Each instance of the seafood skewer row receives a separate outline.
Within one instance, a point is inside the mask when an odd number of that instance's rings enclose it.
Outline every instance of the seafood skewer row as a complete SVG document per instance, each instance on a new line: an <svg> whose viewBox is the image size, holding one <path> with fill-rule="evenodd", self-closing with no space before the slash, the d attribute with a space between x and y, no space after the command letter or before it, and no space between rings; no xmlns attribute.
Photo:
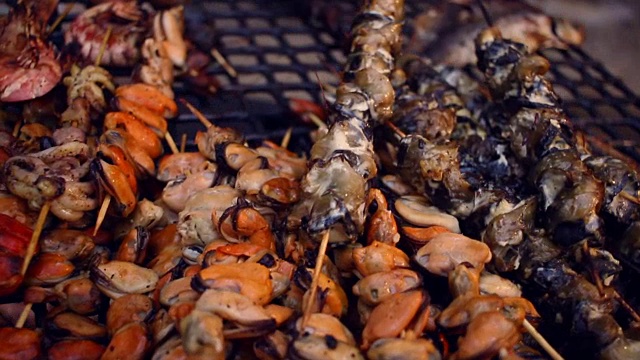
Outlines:
<svg viewBox="0 0 640 360"><path fill-rule="evenodd" d="M57 144L34 154L14 157L6 161L4 168L5 180L8 189L15 194L28 200L31 208L40 207L40 213L29 245L24 258L21 274L25 274L36 249L39 237L50 209L58 218L71 222L80 221L87 212L97 208L97 200L92 197L96 190L93 181L81 181L89 172L89 167L93 154L86 142L86 133L90 130L91 112L98 112L106 105L100 85L112 89L113 85L104 69L89 66L82 75L76 66L71 77L64 79L68 87L68 101L69 107L61 119L59 128L53 135L53 141ZM43 186L41 182L43 178L47 179L44 183L49 185ZM29 305L24 311L28 313ZM75 81L70 80L75 75ZM21 322L16 327L22 327Z"/></svg>
<svg viewBox="0 0 640 360"><path fill-rule="evenodd" d="M99 215L99 220L103 218L112 195L116 196L121 212L128 216L135 205L135 194L137 186L131 169L143 169L136 171L139 178L144 170L154 171L153 159L149 156L157 157L161 150L158 139L137 119L143 119L149 126L154 126L160 134L166 135L166 121L152 111L160 112L164 116L176 116L177 106L161 94L154 92L154 88L134 85L116 90L117 106L133 115L122 113L113 113L106 118L105 125L109 130L103 137L103 143L98 154L104 159L109 159L111 165L101 160L94 161L93 170L107 194ZM107 71L97 66L87 66L81 70L75 66L71 69L71 76L65 79L65 83L69 88L69 107L62 116L62 122L86 132L90 129L90 119L103 112L106 106L99 84L114 92L114 88ZM157 41L165 41L159 47L169 46L181 39L181 20L182 8L178 7L158 14L157 19L165 17L169 20L162 23L156 22L155 36ZM158 50L152 54L146 54L150 63L142 68L156 69L158 65L153 63L155 58L162 57L157 62L168 58L167 53ZM131 14L139 10L134 3L113 4L121 12ZM172 53L175 61L180 63L180 46L175 45ZM166 41L163 25L172 29L171 37L174 42ZM111 24L100 49L103 54L111 32ZM131 131L141 138L143 146L139 147L132 137ZM66 133L62 136L71 136L71 140L84 138L76 134ZM87 12L98 13L104 10L100 5ZM169 62L168 73L172 75L172 63ZM96 232L101 221L97 221ZM101 62L101 55L95 62ZM183 50L182 59L187 54ZM122 167L121 171L117 170L117 166ZM150 73L149 69L142 73ZM125 163L128 158L130 164Z"/></svg>
<svg viewBox="0 0 640 360"><path fill-rule="evenodd" d="M437 72L422 60L416 59L406 62L402 70L406 73L408 84L401 88L402 93L395 110L393 124L389 124L401 138L398 147L396 166L399 174L418 190L428 196L430 200L454 215L465 218L482 206L481 196L477 196L475 187L467 179L461 168L458 143L449 140L458 126L462 127L465 121L471 116L455 90L446 85L442 85ZM425 125L411 123L425 121ZM415 133L421 128L425 129L420 133Z"/></svg>
<svg viewBox="0 0 640 360"><path fill-rule="evenodd" d="M88 165L93 154L86 144L87 134L91 128L91 120L101 113L106 106L102 88L113 90L114 86L108 73L102 68L89 66L82 70L74 65L70 76L63 80L68 87L67 96L68 109L61 116L59 128L53 134L52 140L57 145L25 157L17 157L6 162L4 168L5 180L10 191L19 196L29 200L29 204L32 209L40 208L51 202L51 210L55 215L64 220L73 222L81 220L85 212L95 208L90 197L95 191L92 183L78 181L88 173ZM45 174L48 180L41 184Z"/></svg>
<svg viewBox="0 0 640 360"><path fill-rule="evenodd" d="M183 37L184 28L183 19L183 6L178 6L154 14L154 10L147 5L140 5L134 1L124 1L122 2L106 2L91 7L75 18L65 34L65 45L79 44L82 58L98 65L127 66L132 66L138 63L141 58L145 58L148 63L144 65L153 69L142 67L140 75L144 83L150 83L153 77L156 85L167 95L172 94L172 66L184 67L186 59L186 44ZM109 27L113 29L111 36L105 51L101 54L99 48L105 37L104 29ZM162 74L163 78L157 78L157 74L159 62L166 61L159 58L163 58L170 61L163 64ZM151 52L159 52L158 56L152 56ZM150 38L145 39L149 34L149 29L152 29ZM144 43L140 49L140 43Z"/></svg>
<svg viewBox="0 0 640 360"><path fill-rule="evenodd" d="M113 90L113 85L108 74L103 68L88 66L83 74L74 64L73 75L65 79L65 83L68 87L68 101L69 107L60 121L61 126L54 134L54 142L58 144L40 152L40 154L46 153L44 159L46 163L61 164L57 171L64 181L62 184L65 189L60 198L43 204L24 258L21 274L25 274L30 269L26 277L27 283L31 285L38 284L44 271L54 281L60 281L70 276L74 266L65 266L64 256L53 257L46 253L39 257L37 263L30 267L31 259L35 253L44 224L51 206L55 215L68 221L79 221L87 211L90 211L96 207L97 201L89 197L95 192L95 185L91 180L80 183L82 187L74 186L87 174L93 153L86 144L91 118L104 109L105 101L100 85ZM32 306L32 301L25 301L25 306L15 325L18 329L22 327L28 316ZM109 27L101 52L102 52L111 31ZM70 199L62 203L65 195Z"/></svg>
<svg viewBox="0 0 640 360"><path fill-rule="evenodd" d="M158 285L162 293L186 284L185 294L167 304L170 315L178 308L182 313L176 324L181 336L164 343L158 350L166 345L176 349L182 349L192 356L207 354L219 354L222 350L218 344L240 337L254 337L272 333L281 322L278 317L275 323L265 314L265 310L280 309L292 314L291 310L267 304L273 296L278 296L289 289L294 271L273 270L270 277L267 269L274 260L282 267L291 269L295 266L279 259L275 253L276 241L272 228L279 212L285 212L298 198L296 184L306 170L306 161L270 143L256 149L249 148L235 130L218 127L208 122L194 107L184 102L208 127L206 133L201 132L195 137L200 153L184 153L167 155L159 163L157 178L167 184L161 197L166 206L165 212L180 211L174 230L176 242L162 248L152 263L160 279ZM221 311L226 301L245 304L257 303L249 307L247 316ZM183 261L192 264L191 276L187 279L176 277L175 265ZM231 294L225 284L238 283L240 294ZM219 317L228 321L226 326L216 322ZM203 335L210 336L206 344L200 344ZM346 300L339 298L340 308L346 307ZM212 325L203 329L202 322ZM291 301L301 302L292 296ZM263 255L270 260L260 260Z"/></svg>
<svg viewBox="0 0 640 360"><path fill-rule="evenodd" d="M81 142L86 139L86 133L90 127L90 118L94 115L89 112L100 113L106 105L99 85L105 86L113 91L113 87L107 72L96 66L89 66L81 71L76 66L72 71L72 76L65 80L69 88L69 109L64 115L62 121L64 131L56 138L60 138L60 149L49 149L45 157L50 160L62 157L59 161L64 165L65 159L77 155L78 151L86 163L88 155L86 145ZM101 148L101 152L107 152L107 156L113 157L113 150L108 152ZM48 210L48 201L43 208ZM42 220L37 223L42 229ZM79 219L66 219L71 222ZM31 274L30 279L38 275ZM25 264L28 264L27 259L29 255L25 259ZM78 179L85 175L77 175ZM19 319L18 327L22 326ZM44 254L39 261L45 258ZM79 172L75 170L71 174ZM75 196L81 196L78 192ZM81 209L87 211L92 209ZM29 306L24 310L28 311ZM73 161L69 165L73 166Z"/></svg>
<svg viewBox="0 0 640 360"><path fill-rule="evenodd" d="M549 65L546 60L538 56L527 56L523 46L503 39L495 29L491 28L481 33L478 40L479 67L486 72L489 88L500 101L499 106L508 108L504 134L520 163L534 166L529 177L529 183L537 189L540 197L539 212L549 236L561 246L570 246L586 240L590 245L617 247L609 241L605 244L605 228L600 213L624 224L637 215L638 207L635 194L638 188L637 178L612 158L592 158L575 132L570 121L560 108L558 99L549 81L543 77ZM606 258L610 258L608 269L603 278L610 282L619 270L616 260L604 250L594 249ZM616 180L625 180L623 187L615 186ZM605 191L609 194L605 200Z"/></svg>
<svg viewBox="0 0 640 360"><path fill-rule="evenodd" d="M26 250L21 271L29 285L38 284L40 280L56 282L61 281L70 276L74 268L63 256L46 253L39 256L35 264L30 264L38 246L39 238L50 208L52 208L53 213L62 219L73 222L79 221L86 213L97 206L96 200L90 197L96 191L92 181L81 181L89 172L89 164L93 155L86 142L86 136L90 126L90 110L98 111L105 105L102 90L98 84L108 88L114 88L109 78L101 68L88 67L95 76L79 83L67 81L69 111L64 113L68 116L61 119L59 129L54 133L53 142L57 144L37 153L24 156L22 162L27 165L26 171L35 170L35 166L30 169L26 160L35 154L41 161L40 170L62 178L61 185L64 191L51 201L47 200L42 206L29 244ZM15 177L8 179L9 188L24 196L26 194L36 198L38 194L32 190L30 194L25 189L29 189L27 183L18 184ZM18 330L24 325L32 306L32 301L25 299L25 306L15 325ZM69 118L70 113L74 115L86 115L85 119ZM19 169L15 167L4 170L9 173ZM78 75L79 70L74 67L74 75ZM76 105L76 109L71 108L72 103ZM7 165L11 165L10 158ZM47 167L51 163L51 170Z"/></svg>
<svg viewBox="0 0 640 360"><path fill-rule="evenodd" d="M556 239L566 246L591 236L595 242L602 244L604 240L603 222L598 213L604 201L604 186L581 160L573 127L570 121L560 108L558 99L549 81L542 76L548 68L549 64L547 60L538 56L525 56L525 49L523 45L503 40L497 29L491 28L479 34L478 41L479 67L486 75L488 85L494 96L504 106L514 110L507 111L509 133L507 137L516 156L524 163L536 166L531 176L531 182L541 193L541 209L547 216L546 227Z"/></svg>
<svg viewBox="0 0 640 360"><path fill-rule="evenodd" d="M415 249L414 258L419 265L434 275L448 277L454 301L441 311L430 303L428 294L423 287L422 277L410 267L409 256L395 247L399 235L394 218L387 209L386 199L378 189L371 189L367 201L367 208L371 217L367 235L368 246L336 249L341 262L337 264L343 271L355 270L361 279L353 286L353 293L358 296L358 311L364 326L362 347L370 358L383 359L392 354L424 359L440 358L440 354L430 340L422 338L424 332L435 333L436 324L447 331L458 333L466 327L467 335L460 338L457 352L451 358L474 358L481 355L489 357L505 351L513 352L512 347L519 341L526 318L533 320L539 316L533 306L521 296L520 290L512 283L482 270L492 257L489 248L480 242L452 232L444 226L431 224L445 224L453 229L459 228L454 217L423 206L419 196L402 196L394 202L401 219L412 222L410 226L403 226L402 231ZM447 217L453 218L448 223L440 221ZM450 357L446 350L443 356Z"/></svg>
<svg viewBox="0 0 640 360"><path fill-rule="evenodd" d="M186 56L186 48L182 34L184 29L183 8L179 6L155 14L153 25L153 36L145 40L142 53L144 62L139 72L140 82L128 85L123 85L115 89L115 105L120 111L107 113L104 123L105 131L102 137L102 142L112 149L117 146L121 151L111 157L111 164L102 160L95 163L96 170L104 175L99 181L108 191L100 211L96 231L99 227L112 198L116 200L119 214L126 218L135 209L137 193L137 180L149 176L155 176L156 172L154 160L162 154L161 138L166 139L173 153L179 152L168 130L166 119L174 117L178 114L177 104L173 100L173 66L183 66Z"/></svg>
<svg viewBox="0 0 640 360"><path fill-rule="evenodd" d="M49 268L54 264L58 263L59 269L55 269L61 271L61 273L56 273L49 279L47 279L47 284L51 284L50 280L51 281L59 281L69 276L73 270L73 268L68 261L64 261L63 257L57 256L59 257L53 256L46 256L51 254L44 253L39 259L37 263L33 265L33 269L28 276L29 281L30 279L30 284L39 284L36 282L31 283L31 281L35 279L37 280L44 279L40 276L44 274L38 272L46 269L48 263ZM135 275L137 271L138 273L141 272L134 268L128 270L126 266L115 263L114 262L113 266L107 267L104 268L104 271L115 271L114 275L118 275L118 271L123 270L131 275ZM51 157L55 155L70 155L74 154L69 152L73 149L68 149L68 146L63 149L57 152L61 154L54 153ZM126 338L132 336L131 332L126 332L112 340L121 345L118 339ZM29 301L26 297L24 301L35 302L43 302L38 300L32 296ZM126 280L123 284L122 281L119 286L122 287L126 290L127 285ZM122 351L127 352L120 346L116 346L118 353ZM77 90L79 86L75 85L77 86L71 87L70 91L72 92ZM66 325L64 326L70 325L63 322L62 318L64 316L60 316L61 325ZM138 340L142 340L139 338L137 336L133 342L134 345ZM28 289L33 293L33 291L38 289L32 287ZM39 345L33 344L33 349L39 348ZM53 357L53 347L49 355ZM76 141L70 141L70 143L76 145ZM144 286L144 283L142 283L143 288L149 288L149 286ZM123 242L122 246L126 245L128 242ZM132 355L130 351L126 356ZM49 272L47 276L51 276L52 274ZM148 275L140 274L140 275L149 277ZM134 284L133 283L134 287L141 284ZM131 289L128 291L136 291L135 289ZM80 301L84 301L86 299L80 299ZM94 88L88 90L95 90L95 85ZM96 290L95 289L95 284L92 289ZM69 345L75 342L71 341ZM98 349L91 349L96 351L100 349ZM110 278L113 279L113 274ZM52 271L50 269L46 271ZM66 320L69 317L65 317ZM104 349L100 350L104 352ZM60 348L65 348L61 346ZM153 279L150 280L153 282ZM119 270L119 268L123 268ZM143 338L147 336L145 335Z"/></svg>
<svg viewBox="0 0 640 360"><path fill-rule="evenodd" d="M304 214L304 230L316 243L320 241L325 230L330 232L329 243L352 242L364 229L364 200L369 180L376 176L377 172L371 138L371 128L390 117L394 93L388 76L393 68L393 54L399 49L401 23L403 16L403 1L389 1L372 1L365 4L353 24L351 49L345 69L344 79L337 92L337 97L330 116L331 123L326 134L316 141L311 150L310 168L302 183L303 195L300 213Z"/></svg>
<svg viewBox="0 0 640 360"><path fill-rule="evenodd" d="M622 333L622 329L611 315L611 308L593 305L603 299L596 300L591 292L595 287L599 292L611 290L602 287L600 280L605 279L605 285L609 284L620 270L618 262L607 251L600 249L589 249L589 239L599 245L604 241L604 227L598 214L604 201L604 185L581 158L581 145L576 139L571 122L560 109L557 97L548 81L542 77L548 67L548 61L539 57L527 55L522 45L502 39L498 31L490 27L481 33L477 41L479 66L486 74L489 87L496 97L513 110L508 115L509 139L516 155L524 162L535 166L529 181L539 190L540 200L538 207L548 220L544 224L550 238L561 246L572 245L578 241L582 241L588 259L594 266L596 285L591 290L577 291L555 298L560 302L569 297L574 305L569 306L574 321L584 321L587 325L575 330L594 336L597 340L598 351L611 357L623 347L629 354L638 352L638 344L629 344ZM559 251L545 250L539 251L542 243L530 237L527 245L537 249L533 251L549 257L533 265L535 282L547 291L554 293L561 290L556 288L558 277L567 277L566 282L586 283L559 256ZM521 204L518 211L535 211L535 201L526 201L531 205Z"/></svg>
<svg viewBox="0 0 640 360"><path fill-rule="evenodd" d="M473 187L466 179L467 175L463 173L460 165L457 145L450 143L435 143L431 140L415 134L406 135L402 134L401 147L398 159L398 167L405 178L410 179L421 192L425 192L434 202L457 215L466 218L479 211L496 204L510 193L501 191L502 187L510 184L492 184L486 190L482 183L475 182ZM418 252L425 251L430 246L426 245ZM478 159L476 162L480 164L485 160ZM431 78L437 76L432 70ZM499 258L494 261L504 261ZM425 80L432 80L428 76ZM409 69L415 71L415 67ZM431 259L430 255L425 259ZM403 120L400 116L398 120Z"/></svg>
<svg viewBox="0 0 640 360"><path fill-rule="evenodd" d="M330 125L325 135L317 139L312 147L310 168L302 183L302 200L297 212L303 215L301 236L310 239L312 248L319 242L316 264L309 295L305 303L303 325L308 322L312 310L325 252L329 243L353 242L364 231L364 202L369 182L377 173L371 136L373 127L390 117L394 98L394 92L389 77L394 65L394 55L400 48L401 24L404 14L404 1L398 0L366 1L353 23L351 47L342 83L338 89Z"/></svg>

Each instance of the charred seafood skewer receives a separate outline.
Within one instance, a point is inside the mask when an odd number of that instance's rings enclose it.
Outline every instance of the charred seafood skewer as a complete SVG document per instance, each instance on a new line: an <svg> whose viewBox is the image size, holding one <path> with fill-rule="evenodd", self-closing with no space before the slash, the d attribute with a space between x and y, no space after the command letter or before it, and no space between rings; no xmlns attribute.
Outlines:
<svg viewBox="0 0 640 360"><path fill-rule="evenodd" d="M341 243L354 241L364 228L364 202L369 182L377 173L371 137L372 128L390 117L394 98L394 92L388 77L393 68L394 55L399 50L401 23L404 14L403 1L372 1L365 4L354 20L350 53L345 69L343 82L338 89L336 101L333 106L328 132L316 141L311 150L311 166L302 183L302 199L299 211L303 216L301 236L308 237L313 248L317 243ZM320 253L317 259L323 259L324 255Z"/></svg>

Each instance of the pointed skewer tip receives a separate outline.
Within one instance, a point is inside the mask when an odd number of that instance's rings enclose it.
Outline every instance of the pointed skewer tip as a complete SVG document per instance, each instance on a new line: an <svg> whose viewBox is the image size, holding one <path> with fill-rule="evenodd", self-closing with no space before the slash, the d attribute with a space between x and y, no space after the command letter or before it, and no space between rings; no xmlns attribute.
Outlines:
<svg viewBox="0 0 640 360"><path fill-rule="evenodd" d="M184 133L181 135L180 152L180 153L184 153L186 148L187 139L187 135L188 134Z"/></svg>
<svg viewBox="0 0 640 360"><path fill-rule="evenodd" d="M226 59L216 48L211 48L210 53L214 58L224 69L231 77L236 78L237 76L237 71L230 65Z"/></svg>
<svg viewBox="0 0 640 360"><path fill-rule="evenodd" d="M51 204L50 202L46 202L42 207L38 216L30 242L26 251L25 257L21 269L21 273L23 277L27 270L31 260L34 255L36 247L38 243L40 235L49 212Z"/></svg>
<svg viewBox="0 0 640 360"><path fill-rule="evenodd" d="M318 254L316 260L311 286L309 290L310 292L304 307L303 312L303 316L302 327L306 326L310 316L313 307L318 285L319 277L323 264L324 257L326 252L330 235L330 231L326 230L324 234L318 250Z"/></svg>
<svg viewBox="0 0 640 360"><path fill-rule="evenodd" d="M213 126L213 123L208 120L204 115L202 112L201 112L185 99L181 98L180 100L196 117L207 129Z"/></svg>
<svg viewBox="0 0 640 360"><path fill-rule="evenodd" d="M100 66L101 61L105 51L107 43L111 35L112 30L112 26L110 24L107 28L106 33L104 37L97 57L94 65L96 66Z"/></svg>
<svg viewBox="0 0 640 360"><path fill-rule="evenodd" d="M110 194L107 194L104 199L98 213L93 233L93 236L96 236L104 220L112 198Z"/></svg>
<svg viewBox="0 0 640 360"><path fill-rule="evenodd" d="M289 127L285 133L281 142L281 144L280 146L285 149L287 148L290 142L292 134L293 128L294 127Z"/></svg>
<svg viewBox="0 0 640 360"><path fill-rule="evenodd" d="M44 36L44 39L47 39L55 30L71 11L75 5L75 2L69 2L65 7L63 11L56 19L50 27Z"/></svg>
<svg viewBox="0 0 640 360"><path fill-rule="evenodd" d="M549 355L552 359L557 360L565 360L547 341L528 320L525 319L523 323L524 327L527 331Z"/></svg>
<svg viewBox="0 0 640 360"><path fill-rule="evenodd" d="M24 325L32 308L32 303L26 303L24 308L15 324L15 328L22 328Z"/></svg>
<svg viewBox="0 0 640 360"><path fill-rule="evenodd" d="M386 121L385 124L393 131L399 136L404 139L407 135L399 128L396 125L389 121Z"/></svg>
<svg viewBox="0 0 640 360"><path fill-rule="evenodd" d="M312 123L313 121L314 125L319 129L323 129L327 127L326 123L315 114L313 112L309 112L304 115L308 116Z"/></svg>
<svg viewBox="0 0 640 360"><path fill-rule="evenodd" d="M165 139L167 142L173 154L176 154L180 152L173 138L169 132L166 132L165 135Z"/></svg>

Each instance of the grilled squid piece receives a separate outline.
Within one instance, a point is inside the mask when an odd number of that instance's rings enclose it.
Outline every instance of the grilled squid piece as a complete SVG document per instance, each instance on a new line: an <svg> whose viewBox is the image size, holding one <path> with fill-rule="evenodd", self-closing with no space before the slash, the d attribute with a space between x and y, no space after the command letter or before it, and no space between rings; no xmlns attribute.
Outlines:
<svg viewBox="0 0 640 360"><path fill-rule="evenodd" d="M28 156L10 158L4 165L4 175L7 187L13 194L28 201L29 208L38 209L47 201L59 196L64 192L65 180L61 177L47 176L46 172L50 169L43 161L37 158Z"/></svg>
<svg viewBox="0 0 640 360"><path fill-rule="evenodd" d="M150 85L159 90L165 95L173 99L174 95L172 88L174 80L174 66L181 68L185 67L186 62L187 50L186 43L183 37L184 27L183 11L183 6L178 6L155 14L152 25L153 29L153 36L145 39L142 45L141 52L144 63L140 68L138 72L137 77L142 83Z"/></svg>
<svg viewBox="0 0 640 360"><path fill-rule="evenodd" d="M79 181L89 173L90 162L88 161L89 149L87 145L79 142L70 142L22 157L15 157L5 162L5 173L8 189L18 196L27 199L31 207L36 209L43 205L45 201L51 201L51 209L54 215L66 221L74 222L80 220L86 212L97 208L97 202L93 195L96 190L94 184L89 181Z"/></svg>
<svg viewBox="0 0 640 360"><path fill-rule="evenodd" d="M90 65L80 69L77 65L73 65L70 72L70 76L65 77L63 81L65 86L67 86L67 93L68 105L71 107L66 111L73 111L72 103L76 101L84 101L88 102L90 113L94 115L102 113L106 108L106 102L102 89L105 88L112 92L114 91L115 87L112 80L112 76L103 68L98 66ZM86 127L81 128L86 132L90 130ZM70 117L71 114L63 115L64 118Z"/></svg>

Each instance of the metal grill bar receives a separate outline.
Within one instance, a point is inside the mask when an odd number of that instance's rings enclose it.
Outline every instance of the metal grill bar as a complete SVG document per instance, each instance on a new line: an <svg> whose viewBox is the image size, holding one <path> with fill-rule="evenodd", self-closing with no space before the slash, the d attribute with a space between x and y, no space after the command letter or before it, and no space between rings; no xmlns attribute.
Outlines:
<svg viewBox="0 0 640 360"><path fill-rule="evenodd" d="M340 69L345 59L342 45L358 1L348 0L327 2L331 15L338 17L333 27L322 21L307 3L288 0L217 0L188 2L185 11L188 37L204 52L216 47L238 72L238 78L231 78L220 65L214 62L207 68L207 72L216 76L224 87L214 96L201 96L179 80L175 85L177 97L183 97L200 109L205 115L221 126L232 126L243 132L249 141L281 138L289 127L293 127L292 149L298 151L308 150L311 143L308 134L310 127L299 122L289 108L289 99L298 98L323 103L317 77L322 83L337 85L339 78L336 69ZM550 76L567 112L578 127L640 162L640 98L601 64L578 47L571 47L566 50L551 49L541 52L552 63ZM184 133L189 137L188 145L192 147L195 134L203 126L183 107L180 117L170 124L170 130L177 139ZM428 2L410 1L407 5L407 26L411 27L411 18L428 6Z"/></svg>

